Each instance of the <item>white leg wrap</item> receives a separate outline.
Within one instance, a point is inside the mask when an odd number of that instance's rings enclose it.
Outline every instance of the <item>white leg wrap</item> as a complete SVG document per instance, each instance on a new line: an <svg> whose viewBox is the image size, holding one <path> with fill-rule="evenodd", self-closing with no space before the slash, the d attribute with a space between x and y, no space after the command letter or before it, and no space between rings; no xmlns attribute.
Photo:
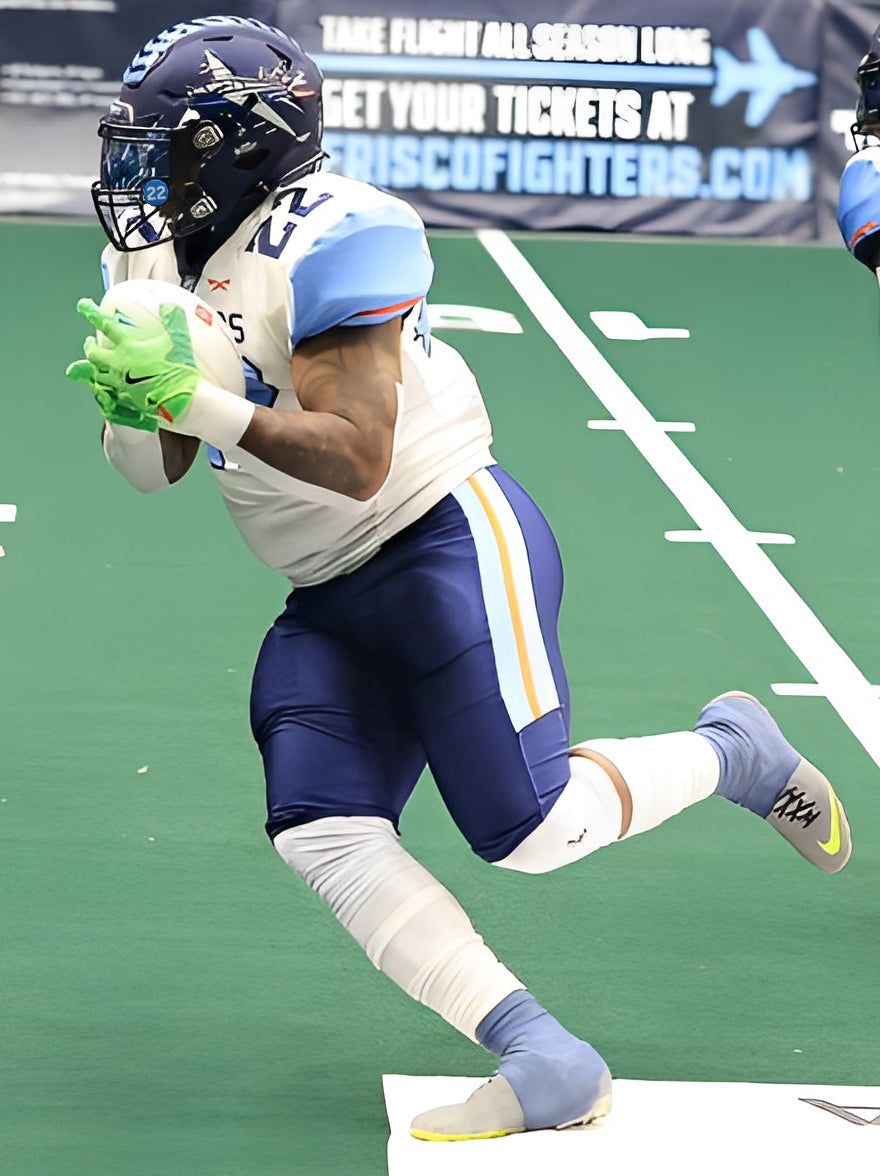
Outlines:
<svg viewBox="0 0 880 1176"><path fill-rule="evenodd" d="M651 829L682 810L714 793L719 782L720 768L717 756L708 740L693 731L680 732L637 738L591 740L581 746L599 752L616 767L623 779L632 799L632 820L623 836L628 837Z"/></svg>
<svg viewBox="0 0 880 1176"><path fill-rule="evenodd" d="M598 762L574 754L571 758L571 778L553 808L539 827L527 836L513 852L496 865L529 873L547 872L579 859L612 842L647 830L716 791L720 772L717 756L708 741L694 732L688 731L638 738L592 740L577 746L595 752L609 764L607 772Z"/></svg>
<svg viewBox="0 0 880 1176"><path fill-rule="evenodd" d="M621 825L621 803L609 777L598 764L585 758L570 757L571 778L542 824L531 833L504 859L496 863L499 867L534 874L547 872L576 861L618 838Z"/></svg>
<svg viewBox="0 0 880 1176"><path fill-rule="evenodd" d="M454 897L422 866L403 849L390 821L374 817L329 817L283 831L273 841L279 854L327 903L335 915L366 952L372 963L414 998L432 1009L473 1041L478 1024L503 998L524 986L489 950Z"/></svg>

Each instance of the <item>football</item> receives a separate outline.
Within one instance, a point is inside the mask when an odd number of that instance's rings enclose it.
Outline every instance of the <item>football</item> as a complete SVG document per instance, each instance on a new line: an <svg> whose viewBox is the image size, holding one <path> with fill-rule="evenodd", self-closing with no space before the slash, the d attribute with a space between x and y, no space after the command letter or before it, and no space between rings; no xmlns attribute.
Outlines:
<svg viewBox="0 0 880 1176"><path fill-rule="evenodd" d="M138 325L149 325L160 322L159 307L168 302L184 308L196 368L205 379L216 386L243 397L245 393L244 369L231 333L220 314L195 294L171 283L150 279L132 279L112 286L103 297L100 306L104 312ZM106 342L99 333L102 343Z"/></svg>

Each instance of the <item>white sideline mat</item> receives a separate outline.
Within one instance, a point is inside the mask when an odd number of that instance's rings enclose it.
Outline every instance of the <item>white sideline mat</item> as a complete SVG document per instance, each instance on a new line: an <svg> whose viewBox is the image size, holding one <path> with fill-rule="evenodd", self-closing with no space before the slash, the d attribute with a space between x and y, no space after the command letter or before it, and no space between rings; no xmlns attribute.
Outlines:
<svg viewBox="0 0 880 1176"><path fill-rule="evenodd" d="M880 1172L880 1125L861 1125L880 1116L880 1087L671 1082L614 1080L613 1112L600 1127L584 1130L534 1132L483 1141L432 1143L416 1140L409 1135L409 1123L419 1111L465 1099L485 1078L383 1075L383 1086L391 1132L388 1145L388 1176L584 1176L585 1172L603 1176L708 1176L878 1176ZM806 1097L839 1110L835 1111L804 1103Z"/></svg>

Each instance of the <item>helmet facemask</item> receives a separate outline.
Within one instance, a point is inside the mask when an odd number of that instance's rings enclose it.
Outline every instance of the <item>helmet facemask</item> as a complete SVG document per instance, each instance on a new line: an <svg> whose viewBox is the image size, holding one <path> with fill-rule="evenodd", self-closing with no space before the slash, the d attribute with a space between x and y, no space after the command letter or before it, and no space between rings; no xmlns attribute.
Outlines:
<svg viewBox="0 0 880 1176"><path fill-rule="evenodd" d="M103 120L98 131L102 138L101 178L91 189L97 215L116 249L127 252L150 247L161 241L195 232L209 221L217 206L196 182L203 163L220 150L224 136L215 124L197 117L174 129L125 126ZM167 186L167 198L159 203L152 191L151 181L160 180Z"/></svg>
<svg viewBox="0 0 880 1176"><path fill-rule="evenodd" d="M856 73L856 80L859 87L859 95L857 104L855 121L851 128L851 134L855 143L857 134L862 138L861 149L868 145L866 140L880 138L880 58L868 54L860 64Z"/></svg>

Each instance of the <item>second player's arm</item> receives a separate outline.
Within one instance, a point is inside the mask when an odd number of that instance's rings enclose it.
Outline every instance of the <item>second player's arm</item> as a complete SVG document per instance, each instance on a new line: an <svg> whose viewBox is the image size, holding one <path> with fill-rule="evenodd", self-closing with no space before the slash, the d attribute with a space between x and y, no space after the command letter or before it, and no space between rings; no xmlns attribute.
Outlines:
<svg viewBox="0 0 880 1176"><path fill-rule="evenodd" d="M374 326L335 328L300 343L293 353L291 364L293 386L303 413L283 413L259 405L238 445L269 465L293 477L361 501L369 499L382 487L390 467L397 410L397 385L401 379L400 338L402 321L394 319Z"/></svg>

